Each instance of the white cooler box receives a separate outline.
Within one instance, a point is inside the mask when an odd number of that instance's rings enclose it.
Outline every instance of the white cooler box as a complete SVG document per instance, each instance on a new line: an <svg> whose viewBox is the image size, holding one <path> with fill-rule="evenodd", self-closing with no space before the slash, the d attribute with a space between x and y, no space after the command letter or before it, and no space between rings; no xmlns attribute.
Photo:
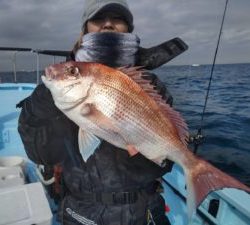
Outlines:
<svg viewBox="0 0 250 225"><path fill-rule="evenodd" d="M25 184L25 181L24 170L26 163L24 158L17 156L8 156L6 157L0 157L0 189L14 186L21 185ZM0 204L1 206L1 201ZM1 217L0 220L1 222Z"/></svg>
<svg viewBox="0 0 250 225"><path fill-rule="evenodd" d="M52 224L52 214L43 188L41 183L30 183L32 184L19 185L6 188L0 188L0 225L29 225L33 224L40 225L48 225Z"/></svg>
<svg viewBox="0 0 250 225"><path fill-rule="evenodd" d="M3 188L11 187L19 185L21 185L25 184L25 178L21 167L11 167L1 168L0 166L0 189ZM1 205L1 201L0 203Z"/></svg>

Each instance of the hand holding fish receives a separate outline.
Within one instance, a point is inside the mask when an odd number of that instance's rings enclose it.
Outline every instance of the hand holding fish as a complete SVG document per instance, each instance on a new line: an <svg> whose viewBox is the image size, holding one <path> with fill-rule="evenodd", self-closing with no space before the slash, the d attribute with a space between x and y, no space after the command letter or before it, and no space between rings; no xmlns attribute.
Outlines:
<svg viewBox="0 0 250 225"><path fill-rule="evenodd" d="M127 148L128 153L131 157L134 156L139 153L135 148L136 147L132 146L128 145Z"/></svg>

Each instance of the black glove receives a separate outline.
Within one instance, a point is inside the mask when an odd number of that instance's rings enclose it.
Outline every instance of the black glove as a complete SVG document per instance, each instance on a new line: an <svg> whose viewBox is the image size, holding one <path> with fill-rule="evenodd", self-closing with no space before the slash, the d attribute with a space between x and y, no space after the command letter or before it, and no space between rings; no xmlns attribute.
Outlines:
<svg viewBox="0 0 250 225"><path fill-rule="evenodd" d="M20 102L16 107L22 107L22 110L19 119L18 129L25 148L27 154L29 158L33 161L38 164L49 165L53 165L61 162L67 157L68 151L65 145L65 140L72 142L75 141L76 133L78 129L76 125L72 122L55 106L51 95L48 89L42 84L37 87L34 91L31 96Z"/></svg>
<svg viewBox="0 0 250 225"><path fill-rule="evenodd" d="M173 162L169 160L164 160L164 166L162 167L158 165L152 161L148 159L143 155L140 153L137 154L129 158L128 163L129 161L129 168L128 170L136 171L136 173L133 178L139 182L140 179L142 179L141 182L149 182L164 175L166 173L171 171L173 166ZM144 175L147 174L147 176Z"/></svg>
<svg viewBox="0 0 250 225"><path fill-rule="evenodd" d="M188 49L188 47L186 43L181 39L177 37L172 39L153 47L149 48L144 48L140 47L138 52L136 65L143 66L145 69L150 70L157 68L162 65L168 62Z"/></svg>

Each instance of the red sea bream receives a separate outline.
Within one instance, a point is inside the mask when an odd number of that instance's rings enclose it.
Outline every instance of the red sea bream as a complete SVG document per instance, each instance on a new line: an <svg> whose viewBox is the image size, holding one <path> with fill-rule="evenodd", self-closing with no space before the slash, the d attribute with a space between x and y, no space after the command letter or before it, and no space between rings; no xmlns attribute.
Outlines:
<svg viewBox="0 0 250 225"><path fill-rule="evenodd" d="M168 106L161 98L150 83L142 78L143 72L134 68L128 68L116 69L95 63L73 62L67 62L65 63L53 65L46 68L46 75L41 78L51 92L55 103L60 110L80 127L79 138L83 144L80 146L84 149L84 145L88 145L96 136L109 142L118 147L125 149L134 148L149 159L162 167L166 158L171 160L180 165L184 170L186 176L187 188L187 201L189 217L194 213L196 208L210 191L226 187L230 187L242 189L249 192L250 189L242 184L193 154L187 147L187 141L188 134L186 125L180 114Z"/></svg>

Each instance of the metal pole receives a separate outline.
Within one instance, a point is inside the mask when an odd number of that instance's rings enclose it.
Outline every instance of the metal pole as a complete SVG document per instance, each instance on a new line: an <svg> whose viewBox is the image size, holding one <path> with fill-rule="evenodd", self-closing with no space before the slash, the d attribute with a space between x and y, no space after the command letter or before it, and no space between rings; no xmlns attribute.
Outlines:
<svg viewBox="0 0 250 225"><path fill-rule="evenodd" d="M16 69L16 56L17 52L18 51L14 52L13 59L13 67L14 79L15 84L17 82Z"/></svg>
<svg viewBox="0 0 250 225"><path fill-rule="evenodd" d="M37 69L36 67L37 73L37 86L39 83L39 76L40 78L39 71L39 66L40 68L39 63L39 53L36 53L37 57Z"/></svg>
<svg viewBox="0 0 250 225"><path fill-rule="evenodd" d="M57 57L53 56L53 64L55 64L55 58Z"/></svg>

